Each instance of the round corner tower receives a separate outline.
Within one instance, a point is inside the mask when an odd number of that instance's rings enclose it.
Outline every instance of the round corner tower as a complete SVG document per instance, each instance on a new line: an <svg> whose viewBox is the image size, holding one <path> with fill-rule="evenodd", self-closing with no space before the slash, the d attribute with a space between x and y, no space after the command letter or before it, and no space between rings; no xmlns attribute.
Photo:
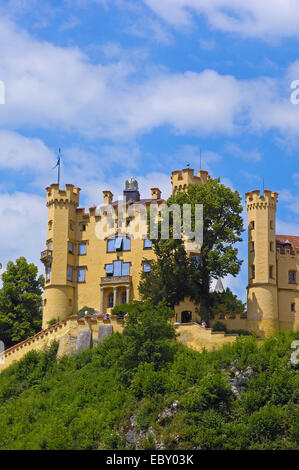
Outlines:
<svg viewBox="0 0 299 470"><path fill-rule="evenodd" d="M41 253L41 260L45 266L45 279L43 321L42 327L47 328L51 320L56 319L62 319L69 315L74 311L75 294L75 279L73 279L75 272L75 252L76 230L76 210L79 204L79 198L80 188L75 187L71 184L67 184L65 190L61 190L58 184L54 184L46 188L47 193L48 221L46 250Z"/></svg>
<svg viewBox="0 0 299 470"><path fill-rule="evenodd" d="M247 317L248 329L263 337L276 332L279 330L278 312L277 266L276 251L276 213L278 194L269 190L265 190L263 196L258 190L246 193L246 198L248 218L248 276L247 299Z"/></svg>

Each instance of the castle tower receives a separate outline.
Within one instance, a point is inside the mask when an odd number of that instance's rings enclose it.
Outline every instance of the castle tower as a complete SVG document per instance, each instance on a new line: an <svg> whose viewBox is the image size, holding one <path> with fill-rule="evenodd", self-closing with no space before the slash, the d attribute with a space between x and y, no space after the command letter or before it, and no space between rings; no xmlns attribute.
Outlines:
<svg viewBox="0 0 299 470"><path fill-rule="evenodd" d="M199 184L197 185L205 184L210 178L210 177L207 171L201 170L198 171L196 177L194 174L194 169L186 168L187 169L173 171L171 176L172 190L172 194L176 194L177 192L186 191L191 184Z"/></svg>
<svg viewBox="0 0 299 470"><path fill-rule="evenodd" d="M76 283L71 281L76 281L75 260L76 225L76 209L79 204L79 196L80 188L77 188L70 184L67 184L65 190L61 190L58 184L52 184L50 187L46 188L47 194L48 219L47 236L47 249L41 253L41 260L45 266L45 286L44 293L43 328L48 328L48 322L56 318L61 319L69 315L74 311L75 293L74 291Z"/></svg>
<svg viewBox="0 0 299 470"><path fill-rule="evenodd" d="M279 331L278 312L277 266L276 253L276 240L275 236L276 218L276 211L278 194L268 190L264 190L264 195L260 194L259 190L246 193L247 210L248 214L248 276L247 299L247 309L248 329L255 332L261 337Z"/></svg>

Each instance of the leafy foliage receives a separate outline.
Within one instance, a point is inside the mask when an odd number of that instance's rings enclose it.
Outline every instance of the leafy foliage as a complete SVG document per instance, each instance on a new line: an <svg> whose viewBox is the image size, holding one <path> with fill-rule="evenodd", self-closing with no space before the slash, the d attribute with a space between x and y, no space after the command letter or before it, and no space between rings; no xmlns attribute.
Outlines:
<svg viewBox="0 0 299 470"><path fill-rule="evenodd" d="M42 319L42 291L44 284L43 276L38 276L38 268L32 263L28 263L24 257L21 257L14 262L8 262L6 271L2 276L3 285L0 291L0 338L4 343L7 348L33 335L40 330Z"/></svg>
<svg viewBox="0 0 299 470"><path fill-rule="evenodd" d="M233 292L228 288L222 293L211 292L209 296L209 310L211 316L216 313L221 313L223 314L228 313L232 316L235 316L237 313L242 314L244 313L246 306Z"/></svg>
<svg viewBox="0 0 299 470"><path fill-rule="evenodd" d="M56 359L57 343L43 353L30 352L23 359L0 374L0 420L1 424L0 449L131 449L125 438L132 415L136 420L136 431L143 430L145 436L142 440L143 448L150 449L154 447L154 438L146 432L151 425L159 440L163 441L167 449L193 449L199 446L203 449L227 450L248 449L299 449L298 419L299 415L299 373L290 363L291 343L299 337L299 333L283 332L277 337L265 340L262 345L253 337L241 337L235 342L217 351L196 352L171 339L173 333L165 327L160 334L156 329L156 319L150 320L141 304L132 306L132 315L123 335L115 334L108 338L96 348L73 356ZM238 398L231 392L228 375L232 363L240 372L250 366L254 373ZM177 412L163 421L159 420L160 412L170 408L175 399L178 403ZM168 360L159 361L160 348L163 341L169 346ZM139 355L138 350L145 336L151 335L154 348L145 345ZM160 309L168 316L165 306ZM138 332L133 335L134 325ZM154 317L157 313L150 307Z"/></svg>

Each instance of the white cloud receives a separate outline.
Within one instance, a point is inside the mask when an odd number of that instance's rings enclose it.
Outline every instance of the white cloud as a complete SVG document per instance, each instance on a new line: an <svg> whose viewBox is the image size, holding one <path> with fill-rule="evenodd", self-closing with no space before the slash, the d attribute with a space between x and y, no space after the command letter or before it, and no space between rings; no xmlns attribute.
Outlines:
<svg viewBox="0 0 299 470"><path fill-rule="evenodd" d="M15 132L0 130L1 153L0 154L0 168L4 169L21 170L28 169L32 171L37 172L49 170L54 163L55 159L54 155L39 138L37 139L25 137Z"/></svg>
<svg viewBox="0 0 299 470"><path fill-rule="evenodd" d="M147 5L166 21L177 27L190 27L193 22L193 18L194 14L205 15L212 28L226 32L230 32L239 34L245 37L258 37L264 39L269 39L285 37L299 37L298 23L299 21L299 10L297 0L252 0L248 2L240 0L164 0L143 0Z"/></svg>
<svg viewBox="0 0 299 470"><path fill-rule="evenodd" d="M9 260L14 260L21 256L25 256L27 260L36 264L42 273L43 269L39 260L39 256L45 244L46 232L47 210L45 202L45 198L32 194L18 192L12 194L4 193L0 193L0 209L1 225L4 229L0 230L0 261L4 267Z"/></svg>
<svg viewBox="0 0 299 470"><path fill-rule="evenodd" d="M276 223L276 228L277 226L276 233L282 235L286 235L299 236L299 224L286 222L279 219L278 219Z"/></svg>
<svg viewBox="0 0 299 470"><path fill-rule="evenodd" d="M293 179L295 184L298 185L299 183L299 173L296 173L292 175Z"/></svg>
<svg viewBox="0 0 299 470"><path fill-rule="evenodd" d="M151 132L155 127L168 126L177 134L192 133L203 136L218 134L232 135L244 130L257 133L275 129L288 136L299 136L299 106L290 105L290 76L299 75L299 62L292 65L283 79L260 78L244 81L229 75L222 75L212 70L197 72L172 73L160 67L154 66L150 67L144 65L144 54L133 50L131 59L129 52L124 53L117 45L108 44L106 50L110 57L107 65L93 64L85 54L77 48L63 48L35 39L6 20L0 18L0 78L6 84L6 104L0 107L0 125L7 127L29 126L62 131L76 131L93 138L103 138L130 140L139 134ZM256 151L248 156L257 160L260 156Z"/></svg>
<svg viewBox="0 0 299 470"><path fill-rule="evenodd" d="M262 160L262 156L259 150L258 149L248 150L250 149L246 150L243 149L238 145L234 143L228 143L226 146L226 150L229 154L241 159L246 160L258 162Z"/></svg>
<svg viewBox="0 0 299 470"><path fill-rule="evenodd" d="M299 215L299 193L295 194L294 194L288 189L284 189L279 191L278 190L279 196L279 201L283 202L288 209L292 212L297 215Z"/></svg>

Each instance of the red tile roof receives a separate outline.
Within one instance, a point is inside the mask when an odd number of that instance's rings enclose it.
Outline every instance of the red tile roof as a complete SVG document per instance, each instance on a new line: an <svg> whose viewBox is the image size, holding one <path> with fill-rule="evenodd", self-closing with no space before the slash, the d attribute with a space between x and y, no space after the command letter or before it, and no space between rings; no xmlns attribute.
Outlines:
<svg viewBox="0 0 299 470"><path fill-rule="evenodd" d="M283 235L276 235L276 242L280 244L285 244L287 240L288 241L289 241L291 245L291 251L294 255L295 251L299 251L299 236Z"/></svg>

